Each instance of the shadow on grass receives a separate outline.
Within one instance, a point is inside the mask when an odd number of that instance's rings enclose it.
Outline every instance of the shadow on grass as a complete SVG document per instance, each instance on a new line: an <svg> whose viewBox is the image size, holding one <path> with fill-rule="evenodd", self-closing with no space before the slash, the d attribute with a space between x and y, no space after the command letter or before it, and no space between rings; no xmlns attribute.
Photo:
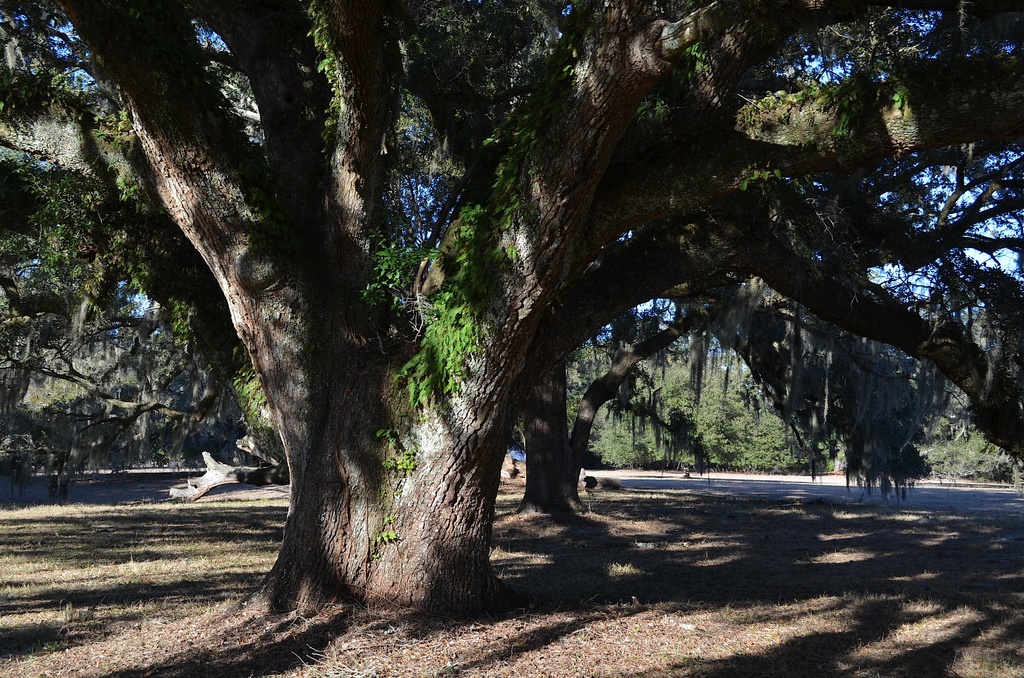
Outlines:
<svg viewBox="0 0 1024 678"><path fill-rule="evenodd" d="M846 631L816 632L798 636L760 653L739 653L724 659L691 659L673 663L651 670L628 674L637 678L682 675L704 678L724 678L728 676L791 677L798 676L902 675L937 676L949 675L949 669L967 643L984 629L984 623L976 622L964 625L954 637L922 646L906 648L899 652L891 652L880 658L864 658L852 662L848 658L860 649L885 640L894 630L911 621L891 600L874 599L846 607L852 629Z"/></svg>
<svg viewBox="0 0 1024 678"><path fill-rule="evenodd" d="M728 609L740 616L737 626L791 623L809 615L801 604L820 600L817 611L844 617L842 629L808 630L760 651L707 659L681 650L657 669L630 675L746 676L875 675L947 675L964 650L981 639L1011 668L1005 675L1024 675L1024 656L1006 653L1024 637L1024 619L1018 611L1024 598L1024 523L910 510L699 497L683 492L622 494L595 502L594 513L559 518L500 515L494 527L495 569L509 584L539 601L521 630L495 638L460 659L458 670L465 676L493 670L529 653L541 653L598 621L622 621L656 608L665 615ZM146 509L99 511L64 521L26 521L12 538L7 529L0 533L0 549L59 563L82 557L115 564L127 557L162 558L166 549L199 538L220 548L275 548L284 511L282 506L244 505L175 511ZM184 650L156 663L111 674L118 677L245 676L284 672L318 660L334 638L351 629L352 615L339 614L324 620L267 621L288 627L270 633L254 631L239 641ZM253 585L261 573L231 571L210 580L182 579L168 583L78 591L72 598L76 606L101 605L115 596L122 601L168 601L180 596L225 600ZM413 641L427 643L454 629L469 633L478 620L462 623L427 617L392 617L383 624L402 623ZM24 628L0 638L0 645L31 651L56 641L50 628ZM941 635L901 642L899 631L934 617L945 619ZM17 605L54 606L65 600L52 591L32 599L0 600L0 615ZM594 657L593 673L601 673L600 657Z"/></svg>
<svg viewBox="0 0 1024 678"><path fill-rule="evenodd" d="M130 557L139 560L165 557L164 550L188 548L199 540L228 545L273 539L279 541L286 507L278 504L256 503L176 504L153 507L130 506L120 507L95 507L91 506L47 507L45 514L34 514L33 510L0 512L0 552L10 556L23 556L52 563L70 563L113 564L123 562Z"/></svg>
<svg viewBox="0 0 1024 678"><path fill-rule="evenodd" d="M319 655L334 637L344 633L348 624L347 615L337 614L320 621L308 622L300 618L288 618L267 623L256 640L232 644L200 652L186 651L155 664L108 673L106 678L223 678L274 675L316 662ZM276 635L282 638L269 641L265 638Z"/></svg>
<svg viewBox="0 0 1024 678"><path fill-rule="evenodd" d="M750 676L851 675L835 658L856 655L865 644L899 645L899 650L853 659L859 671L866 667L880 675L945 675L971 643L1000 648L1010 675L1024 675L1024 653L1012 650L1024 636L1024 619L1019 612L1024 595L1024 520L1001 517L997 520L900 508L835 506L822 502L735 500L670 493L632 502L625 492L620 499L602 504L596 514L564 517L506 517L497 523L494 542L501 550L495 566L510 585L542 599L550 609L585 611L601 603L619 609L629 601L640 610L653 604L667 610L776 609L822 598L834 598L853 630L803 634L767 651L714 661L693 659L637 675ZM900 629L940 614L948 617L942 636L906 641L892 640ZM608 515L646 523L647 533L618 534ZM908 617L905 602L926 601L935 608L916 619ZM563 636L543 634L548 643ZM775 615L765 623L786 621Z"/></svg>
<svg viewBox="0 0 1024 678"><path fill-rule="evenodd" d="M46 619L15 628L0 623L0 659L56 650L102 635L116 625L171 613L200 599L206 605L236 599L257 584L270 564L254 567L253 562L271 562L279 542L286 506L252 502L241 504L166 505L159 507L46 507L0 513L0 555L7 564L0 576L0 618Z"/></svg>
<svg viewBox="0 0 1024 678"><path fill-rule="evenodd" d="M888 595L939 600L950 606L971 605L985 599L1005 600L1007 596L1024 595L1024 520L987 521L975 516L957 516L881 508L836 509L826 504L781 503L762 500L733 500L670 494L646 502L621 501L601 509L605 514L498 521L493 542L504 552L495 567L512 586L569 607L585 601L654 603L685 602L716 606L784 603L822 596ZM601 515L657 524L658 529L642 533L615 534ZM539 528L547 537L539 541L534 534Z"/></svg>

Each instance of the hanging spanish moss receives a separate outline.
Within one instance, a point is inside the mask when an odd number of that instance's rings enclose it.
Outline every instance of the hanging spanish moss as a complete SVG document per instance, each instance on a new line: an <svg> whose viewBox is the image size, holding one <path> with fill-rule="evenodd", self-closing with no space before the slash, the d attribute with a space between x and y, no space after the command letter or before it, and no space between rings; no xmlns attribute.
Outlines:
<svg viewBox="0 0 1024 678"><path fill-rule="evenodd" d="M689 353L690 383L695 395L697 405L699 406L703 390L704 378L707 367L707 359L709 350L708 343L708 333L703 327L690 333L688 340L690 352Z"/></svg>
<svg viewBox="0 0 1024 678"><path fill-rule="evenodd" d="M846 454L836 465L846 470L848 482L857 484L870 491L877 488L887 495L895 489L904 492L913 479L925 471L915 443L920 439L930 415L944 404L946 383L931 363L919 361L880 343L850 335L814 319L802 307L771 292L757 279L739 288L728 301L728 307L708 329L720 343L742 357L774 408L793 426L796 441L806 454L812 474L817 472L823 449L836 449L829 441L838 437Z"/></svg>
<svg viewBox="0 0 1024 678"><path fill-rule="evenodd" d="M52 500L67 501L75 476L89 469L124 469L185 459L185 447L200 434L206 450L216 452L236 438L240 414L229 392L219 386L208 369L172 333L163 312L153 303L125 316L122 309L79 313L87 305L73 305L69 315L52 314L6 325L6 355L0 355L0 474L9 478L13 489L23 492L26 480L35 472L49 475Z"/></svg>

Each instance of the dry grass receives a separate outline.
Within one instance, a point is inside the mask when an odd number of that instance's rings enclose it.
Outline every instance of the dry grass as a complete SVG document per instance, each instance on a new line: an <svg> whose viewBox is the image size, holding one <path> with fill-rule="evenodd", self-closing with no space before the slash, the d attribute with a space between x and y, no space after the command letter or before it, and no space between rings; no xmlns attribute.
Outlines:
<svg viewBox="0 0 1024 678"><path fill-rule="evenodd" d="M501 497L492 560L501 577L538 600L533 608L497 618L460 621L340 607L310 619L296 616L270 618L231 608L271 564L285 508L280 502L245 502L176 506L35 508L0 512L0 674L7 676L285 676L292 678L396 676L1024 676L1024 524L1018 521L878 508L724 500L682 492L622 492L595 493L589 514L564 519L510 514L517 498Z"/></svg>

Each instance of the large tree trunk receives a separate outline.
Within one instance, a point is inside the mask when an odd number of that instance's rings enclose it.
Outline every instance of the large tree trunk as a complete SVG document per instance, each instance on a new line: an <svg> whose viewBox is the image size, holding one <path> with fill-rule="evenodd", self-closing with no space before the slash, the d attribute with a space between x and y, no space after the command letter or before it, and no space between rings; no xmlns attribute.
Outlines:
<svg viewBox="0 0 1024 678"><path fill-rule="evenodd" d="M258 596L274 610L314 609L338 600L354 600L374 606L443 611L457 616L504 608L518 599L496 579L489 565L491 524L503 450L502 442L508 434L509 418L496 408L490 417L473 416L465 426L452 426L450 411L425 410L411 417L396 416L395 402L404 402L405 390L371 354L345 378L336 380L322 403L323 424L313 424L303 450L286 441L290 459L301 458L301 464L293 464L292 495L281 551Z"/></svg>
<svg viewBox="0 0 1024 678"><path fill-rule="evenodd" d="M521 513L572 513L583 508L578 491L580 466L570 451L566 407L567 403L566 366L563 362L542 377L532 388L523 412L527 473L525 493L518 510Z"/></svg>
<svg viewBox="0 0 1024 678"><path fill-rule="evenodd" d="M528 333L513 341L495 331L480 339L480 370L463 378L442 406L435 392L411 410L406 385L395 376L417 346L397 340L385 346L379 332L382 313L362 297L373 276L371 251L380 225L384 155L380 152L388 126L389 85L385 76L385 13L382 2L331 5L321 19L346 38L334 46L339 80L349 87L325 168L321 151L304 155L293 145L268 142L265 162L238 130L205 110L176 105L182 92L202 90L203 102L215 106L222 95L187 67L169 69L156 49L137 52L123 37L172 44L186 53L194 41L194 27L179 15L148 23L117 4L68 0L63 6L122 89L152 184L148 187L203 256L227 299L233 322L255 368L287 457L291 498L280 555L257 597L274 610L312 609L340 600L461 615L504 606L511 598L488 566L490 529L503 449L510 429L514 382ZM267 116L293 104L282 96L281 84L294 80L293 96L319 84L308 80L316 65L297 63L291 56L252 67L267 136L322 139L323 118L306 121L289 114L285 130ZM250 10L218 5L211 17L227 40L249 40L245 27ZM325 191L320 200L309 199L309 186ZM314 96L307 110L323 116Z"/></svg>

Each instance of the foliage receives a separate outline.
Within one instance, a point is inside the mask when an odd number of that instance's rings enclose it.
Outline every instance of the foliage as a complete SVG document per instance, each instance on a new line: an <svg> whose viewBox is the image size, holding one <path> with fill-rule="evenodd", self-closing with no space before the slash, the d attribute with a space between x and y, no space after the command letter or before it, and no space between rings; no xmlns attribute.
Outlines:
<svg viewBox="0 0 1024 678"><path fill-rule="evenodd" d="M944 480L972 480L994 482L1009 482L1013 476L1013 460L989 443L977 432L966 432L950 437L941 437L924 446L922 454L928 465L932 477Z"/></svg>
<svg viewBox="0 0 1024 678"><path fill-rule="evenodd" d="M779 415L764 403L746 368L733 356L715 356L699 387L691 380L692 366L688 359L693 346L672 349L661 357L640 366L628 383L628 399L611 404L609 414L596 422L591 449L602 461L616 466L646 468L714 465L721 468L761 472L780 472L797 468L801 463L794 454L789 435Z"/></svg>
<svg viewBox="0 0 1024 678"><path fill-rule="evenodd" d="M223 301L202 291L201 283L209 279L193 251L163 217L139 210L139 205L99 181L8 155L0 163L8 198L21 206L17 218L7 221L0 235L0 277L5 295L0 299L0 380L4 384L1 458L7 475L45 471L56 475L59 499L73 475L87 467L126 468L137 464L195 463L202 448L219 450L235 432L238 414L229 395L223 398L213 373L195 357L195 348L201 345L214 360L234 339L225 339ZM131 236L142 228L149 231L145 243ZM152 290L165 306L146 294Z"/></svg>
<svg viewBox="0 0 1024 678"><path fill-rule="evenodd" d="M376 437L385 443L388 451L388 455L384 462L384 467L389 471L395 472L400 476L406 476L415 471L417 465L415 449L404 446L398 441L393 431L388 429L382 429L377 431ZM393 518L386 523L393 522Z"/></svg>
<svg viewBox="0 0 1024 678"><path fill-rule="evenodd" d="M424 318L426 325L418 353L402 368L401 375L408 383L411 404L424 404L432 397L441 398L455 393L466 374L466 362L479 348L485 337L485 310L498 288L497 279L501 271L516 260L517 254L514 244L503 244L497 235L513 233L527 205L521 180L546 152L544 134L558 114L560 89L571 78L576 51L573 43L578 29L567 27L545 64L540 85L525 102L482 146L501 146L504 155L494 172L494 181L487 199L481 204L467 203L461 209L450 233L450 246L441 250L441 265L445 271L444 288L435 294Z"/></svg>
<svg viewBox="0 0 1024 678"><path fill-rule="evenodd" d="M795 455L783 421L774 411L753 410L746 405L752 401L743 397L742 386L724 391L719 389L719 384L707 384L702 393L701 402L695 413L698 438L708 461L719 468L759 472L785 472L794 470L803 465Z"/></svg>
<svg viewBox="0 0 1024 678"><path fill-rule="evenodd" d="M630 427L630 422L612 419L597 423L591 441L591 450L601 463L623 468L655 468L663 466L665 462L665 454L663 450L659 450L651 430L639 430Z"/></svg>
<svg viewBox="0 0 1024 678"><path fill-rule="evenodd" d="M479 348L484 337L482 321L483 306L495 289L497 270L505 261L507 255L497 248L490 235L494 232L488 211L479 205L463 208L454 248L455 254L448 262L449 273L443 289L433 296L424 316L426 325L418 353L402 368L400 375L408 384L411 405L426 404L430 399L450 396L458 392L462 379L466 376L467 362Z"/></svg>

